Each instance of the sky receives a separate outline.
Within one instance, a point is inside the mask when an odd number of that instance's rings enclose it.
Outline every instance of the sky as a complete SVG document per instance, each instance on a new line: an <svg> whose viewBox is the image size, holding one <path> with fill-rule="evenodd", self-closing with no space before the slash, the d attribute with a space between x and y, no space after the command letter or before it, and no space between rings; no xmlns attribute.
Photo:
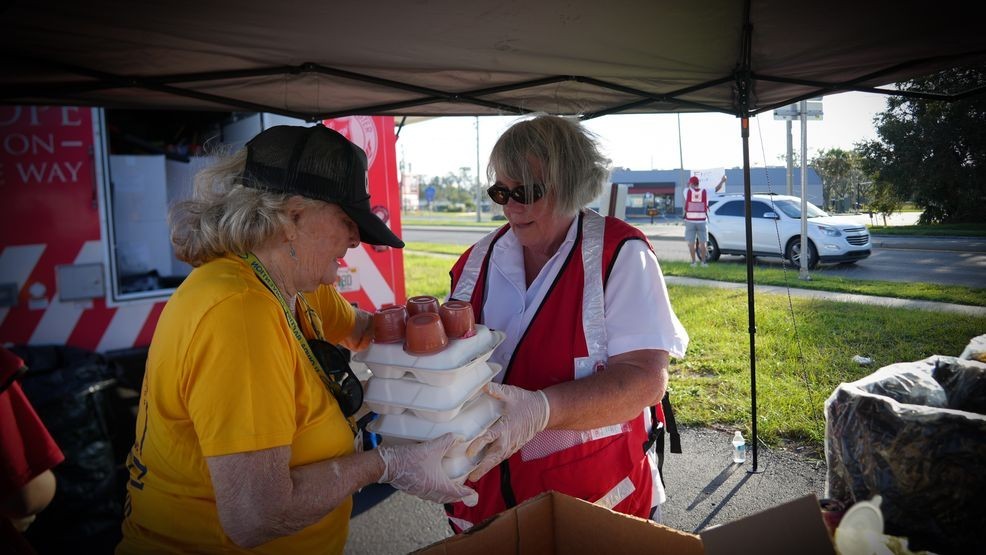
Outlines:
<svg viewBox="0 0 986 555"><path fill-rule="evenodd" d="M612 166L633 170L676 169L682 166L687 170L743 167L740 119L723 114L680 114L681 149L679 154L678 116L674 114L646 115L610 115L586 121L584 125L597 134L603 151L612 161ZM404 125L397 142L397 154L407 173L414 175L437 176L460 172L460 167L469 167L470 175L475 176L477 164L476 117L441 117ZM834 148L851 149L856 142L877 138L873 122L875 116L886 108L886 96L852 92L828 96L822 100L823 120L807 122L807 147L809 160L819 151ZM750 121L750 158L752 167L783 166L786 147L786 125L768 112ZM514 116L479 117L479 174L484 176L489 153L499 135L520 117ZM800 122L792 123L792 137L795 152L800 152L801 138Z"/></svg>

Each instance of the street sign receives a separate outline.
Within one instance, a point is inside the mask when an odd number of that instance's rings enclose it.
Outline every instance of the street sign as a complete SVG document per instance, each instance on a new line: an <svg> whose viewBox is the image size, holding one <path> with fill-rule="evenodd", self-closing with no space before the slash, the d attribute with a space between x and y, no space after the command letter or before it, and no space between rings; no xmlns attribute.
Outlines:
<svg viewBox="0 0 986 555"><path fill-rule="evenodd" d="M428 186L425 190L425 197L426 201L430 203L434 200L436 193L436 189L432 186Z"/></svg>
<svg viewBox="0 0 986 555"><path fill-rule="evenodd" d="M800 120L800 102L788 105L773 110L774 120ZM823 119L822 98L808 99L807 103L806 115L808 120L818 121Z"/></svg>

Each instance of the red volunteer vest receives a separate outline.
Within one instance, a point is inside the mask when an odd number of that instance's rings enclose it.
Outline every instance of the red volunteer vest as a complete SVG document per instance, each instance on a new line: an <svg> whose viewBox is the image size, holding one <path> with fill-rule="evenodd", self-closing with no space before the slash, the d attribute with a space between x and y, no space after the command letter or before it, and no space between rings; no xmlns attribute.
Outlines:
<svg viewBox="0 0 986 555"><path fill-rule="evenodd" d="M445 506L455 530L459 532L542 492L553 490L647 519L651 508L652 480L650 467L642 447L647 438L643 414L621 425L586 432L575 445L533 460L523 461L525 451L556 440L560 434L570 440L580 432L550 430L536 435L525 447L475 482L467 483L479 493L478 505L470 507L457 503ZM585 286L582 254L586 217L602 218L593 213L579 215L579 227L574 246L507 364L504 383L534 390L575 379L575 359L589 355L583 325L583 293ZM640 231L617 219L605 218L601 254L604 285L621 246L628 240L647 240ZM509 228L505 226L494 232L484 257L469 299L478 318L482 322L486 282L493 246ZM460 281L474 246L462 255L451 271L453 293ZM658 405L658 419L664 421Z"/></svg>
<svg viewBox="0 0 986 555"><path fill-rule="evenodd" d="M684 219L692 221L705 221L707 218L708 200L707 190L703 189L696 191L689 187L686 192L686 198Z"/></svg>

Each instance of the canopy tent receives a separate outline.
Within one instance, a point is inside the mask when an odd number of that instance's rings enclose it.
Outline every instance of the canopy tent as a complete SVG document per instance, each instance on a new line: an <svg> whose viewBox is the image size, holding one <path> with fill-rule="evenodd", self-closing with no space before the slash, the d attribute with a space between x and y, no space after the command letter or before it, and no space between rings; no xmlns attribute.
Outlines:
<svg viewBox="0 0 986 555"><path fill-rule="evenodd" d="M158 2L23 0L3 8L0 29L0 102L11 104L73 104L125 108L265 111L312 121L355 114L420 116L487 115L538 112L594 117L610 113L721 112L741 117L744 155L744 189L749 203L748 118L780 106L833 92L858 91L955 100L984 90L919 93L877 88L947 68L986 62L986 34L957 0L939 2L832 0L821 2L788 2L765 0L634 0L603 2L596 0L379 0L371 2L212 0ZM747 261L753 433L756 438L755 325L749 204L747 210Z"/></svg>
<svg viewBox="0 0 986 555"><path fill-rule="evenodd" d="M493 115L535 111L591 117L614 112L679 112L712 111L748 116L832 91L865 90L948 67L986 60L986 37L973 17L962 17L959 2L850 1L803 2L712 0L677 2L654 0L599 1L591 0L449 0L352 2L223 0L154 2L36 0L13 3L2 11L0 97L4 103L101 105L110 107L264 111L312 120L355 114L436 115Z"/></svg>

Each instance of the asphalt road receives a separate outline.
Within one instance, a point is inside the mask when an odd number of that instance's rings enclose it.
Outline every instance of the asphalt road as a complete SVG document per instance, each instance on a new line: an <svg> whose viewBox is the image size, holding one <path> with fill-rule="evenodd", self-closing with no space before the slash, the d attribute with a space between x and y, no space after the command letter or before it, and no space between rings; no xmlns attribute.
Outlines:
<svg viewBox="0 0 986 555"><path fill-rule="evenodd" d="M936 283L986 288L986 240L979 238L928 237L908 238L875 235L872 240L873 247L871 257L851 265L822 265L813 272L853 279ZM404 241L469 245L480 239L489 229L457 227L453 228L437 228L410 226L403 228ZM689 261L687 248L682 238L682 227L672 225L654 225L643 228L660 260ZM745 264L745 257L724 255L719 262L725 264ZM781 265L780 259L762 258L758 262Z"/></svg>

